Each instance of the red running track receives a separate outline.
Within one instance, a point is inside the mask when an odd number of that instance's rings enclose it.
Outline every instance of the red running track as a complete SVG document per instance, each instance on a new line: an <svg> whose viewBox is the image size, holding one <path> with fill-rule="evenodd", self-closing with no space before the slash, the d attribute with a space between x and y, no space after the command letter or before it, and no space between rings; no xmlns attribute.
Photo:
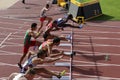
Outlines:
<svg viewBox="0 0 120 80"><path fill-rule="evenodd" d="M120 37L119 39L120 33L120 22L118 21L94 21L90 22L86 22L88 23L81 29L73 28L73 34L74 32L73 39L73 49L76 53L76 54L73 58L73 65L72 69L73 69L72 73L73 79L84 80L90 79L93 80L109 80L111 79L116 80L120 80L120 74L119 76L120 66L119 58L120 56ZM31 1L27 3L29 4L23 5L19 0L15 5L8 9L3 11L0 11L0 57L0 78L1 80L5 78L6 79L11 73L15 72L19 72L19 68L17 67L17 63L19 59L22 54L23 39L25 32L30 26L31 22L37 22L39 25L39 14L40 10L43 6L45 3L45 1L41 1L37 0L34 1L30 0ZM63 17L66 11L60 11L61 8L60 8L55 5L54 5L50 8L54 8L48 12L50 16L51 16L55 19L59 17ZM64 69L68 72L66 75L69 75L69 67L56 67L47 66L45 67L54 71L60 71ZM64 31L59 31L53 32L54 34L59 35L66 35L71 33L71 28L67 27ZM64 58L56 62L70 62L70 57L64 57ZM60 50L69 51L70 51L70 47L54 47ZM42 77L49 78L52 76L46 75L40 76ZM106 60L105 59L106 55L108 55L110 59ZM60 43L68 43L70 42L63 41ZM38 39L43 41L42 36ZM30 7L29 9L25 9L25 7ZM44 4L37 3L40 2ZM51 65L54 63L50 64Z"/></svg>

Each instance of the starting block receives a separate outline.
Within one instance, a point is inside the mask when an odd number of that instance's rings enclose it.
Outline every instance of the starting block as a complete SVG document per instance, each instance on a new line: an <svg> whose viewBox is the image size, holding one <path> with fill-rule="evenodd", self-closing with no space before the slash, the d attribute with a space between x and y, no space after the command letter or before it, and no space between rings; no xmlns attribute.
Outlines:
<svg viewBox="0 0 120 80"><path fill-rule="evenodd" d="M65 7L67 3L66 2L65 0L57 0L57 4L62 7Z"/></svg>
<svg viewBox="0 0 120 80"><path fill-rule="evenodd" d="M64 54L69 56L77 54L74 52L64 52Z"/></svg>
<svg viewBox="0 0 120 80"><path fill-rule="evenodd" d="M61 44L58 46L63 46L70 47L72 45L70 44Z"/></svg>
<svg viewBox="0 0 120 80"><path fill-rule="evenodd" d="M63 76L59 79L55 76L52 76L52 80L66 80L70 80L69 76Z"/></svg>
<svg viewBox="0 0 120 80"><path fill-rule="evenodd" d="M65 67L69 66L68 67L71 65L70 62L57 62L53 65L62 67L67 66Z"/></svg>
<svg viewBox="0 0 120 80"><path fill-rule="evenodd" d="M79 16L75 18L73 18L74 21L80 24L82 23L83 25L85 22L85 20L83 16Z"/></svg>

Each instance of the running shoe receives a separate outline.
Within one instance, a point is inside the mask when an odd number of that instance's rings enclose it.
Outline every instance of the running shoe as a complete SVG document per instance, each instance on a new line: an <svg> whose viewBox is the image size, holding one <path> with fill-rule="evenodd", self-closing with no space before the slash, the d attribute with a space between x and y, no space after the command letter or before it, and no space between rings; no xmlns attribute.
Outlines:
<svg viewBox="0 0 120 80"><path fill-rule="evenodd" d="M83 28L83 24L80 24L79 27L80 29Z"/></svg>
<svg viewBox="0 0 120 80"><path fill-rule="evenodd" d="M67 40L71 40L72 38L72 36L71 35L67 35L66 38Z"/></svg>
<svg viewBox="0 0 120 80"><path fill-rule="evenodd" d="M21 70L22 68L22 66L19 62L18 65Z"/></svg>
<svg viewBox="0 0 120 80"><path fill-rule="evenodd" d="M63 76L65 75L66 71L67 70L63 70L62 73L61 71L58 77L59 79Z"/></svg>

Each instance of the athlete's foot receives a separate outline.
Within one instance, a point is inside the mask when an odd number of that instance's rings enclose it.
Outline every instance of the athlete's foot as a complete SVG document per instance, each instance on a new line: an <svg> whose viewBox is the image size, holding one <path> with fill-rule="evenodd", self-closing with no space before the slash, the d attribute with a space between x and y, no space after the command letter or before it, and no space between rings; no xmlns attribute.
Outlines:
<svg viewBox="0 0 120 80"><path fill-rule="evenodd" d="M71 35L67 35L66 38L68 41L69 43L71 41L72 37Z"/></svg>
<svg viewBox="0 0 120 80"><path fill-rule="evenodd" d="M18 65L21 70L22 68L22 66L19 62Z"/></svg>
<svg viewBox="0 0 120 80"><path fill-rule="evenodd" d="M80 24L79 27L80 29L83 28L83 24Z"/></svg>

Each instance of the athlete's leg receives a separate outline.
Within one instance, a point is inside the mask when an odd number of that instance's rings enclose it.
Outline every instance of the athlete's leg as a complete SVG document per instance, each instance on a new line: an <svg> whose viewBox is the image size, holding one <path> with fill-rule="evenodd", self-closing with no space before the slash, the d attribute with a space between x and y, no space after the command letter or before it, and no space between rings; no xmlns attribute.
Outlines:
<svg viewBox="0 0 120 80"><path fill-rule="evenodd" d="M47 17L44 19L48 21L46 25L47 26L52 20L52 18L51 17Z"/></svg>
<svg viewBox="0 0 120 80"><path fill-rule="evenodd" d="M38 33L40 31L43 26L44 22L44 21L46 17L40 17L40 27L38 29Z"/></svg>
<svg viewBox="0 0 120 80"><path fill-rule="evenodd" d="M23 54L20 59L20 60L18 64L19 68L23 69L22 68L22 66L21 65L23 60L27 54L30 46L28 45L24 45Z"/></svg>
<svg viewBox="0 0 120 80"><path fill-rule="evenodd" d="M43 73L44 73L55 76L59 78L61 78L61 75L56 73L44 68L39 68L37 71L38 74L42 72Z"/></svg>
<svg viewBox="0 0 120 80"><path fill-rule="evenodd" d="M18 74L20 73L12 73L8 78L8 80L13 80L14 77Z"/></svg>

